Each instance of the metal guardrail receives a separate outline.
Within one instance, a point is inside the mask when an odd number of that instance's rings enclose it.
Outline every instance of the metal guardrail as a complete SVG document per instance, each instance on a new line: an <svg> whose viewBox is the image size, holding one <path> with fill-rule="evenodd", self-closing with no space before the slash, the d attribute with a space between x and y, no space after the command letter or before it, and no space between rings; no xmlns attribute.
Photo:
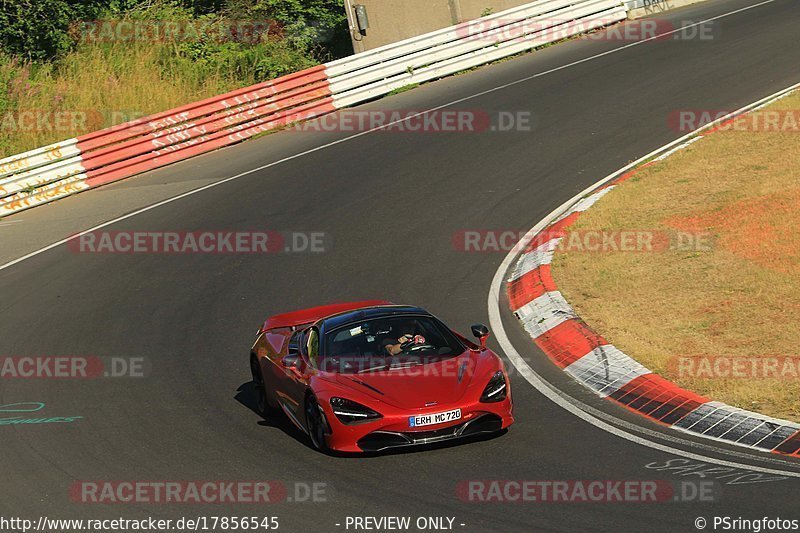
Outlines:
<svg viewBox="0 0 800 533"><path fill-rule="evenodd" d="M610 0L546 0L531 3L468 22L381 47L329 63L326 66L336 107L344 107L380 96L407 85L424 82L560 40L623 20L628 15L621 2Z"/></svg>
<svg viewBox="0 0 800 533"><path fill-rule="evenodd" d="M396 89L448 75L623 20L628 15L620 0L540 0L492 15L415 37L279 78L0 160L0 216L10 214L224 147L291 123L313 118L387 94Z"/></svg>
<svg viewBox="0 0 800 533"><path fill-rule="evenodd" d="M287 76L95 132L0 161L0 214L15 212L137 174L241 141L258 133L334 110L323 65Z"/></svg>

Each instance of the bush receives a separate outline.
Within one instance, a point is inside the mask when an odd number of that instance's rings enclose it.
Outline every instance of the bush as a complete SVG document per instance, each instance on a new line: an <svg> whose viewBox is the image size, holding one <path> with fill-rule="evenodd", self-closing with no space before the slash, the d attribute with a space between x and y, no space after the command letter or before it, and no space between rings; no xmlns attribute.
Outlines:
<svg viewBox="0 0 800 533"><path fill-rule="evenodd" d="M148 18L152 20L199 20L213 23L228 20L262 21L274 20L283 27L283 38L294 51L320 59L343 56L349 53L349 41L343 0L154 0L146 2L130 0L5 0L0 3L0 48L7 53L31 61L49 60L60 57L74 49L78 42L79 33L73 30L83 21L91 21L103 18Z"/></svg>
<svg viewBox="0 0 800 533"><path fill-rule="evenodd" d="M344 0L228 0L225 4L225 13L233 18L264 20L274 20L283 26L285 37L295 48L316 54L323 60L344 56L352 52L344 6Z"/></svg>
<svg viewBox="0 0 800 533"><path fill-rule="evenodd" d="M335 1L260 0L244 1L185 0L113 1L21 0L11 7L8 1L0 3L3 20L8 21L15 12L12 27L0 26L0 121L0 158L120 123L119 116L128 119L150 114L304 69L319 63L333 54L327 32L345 19L343 8ZM136 21L184 21L201 30L197 37L187 40L146 42L82 39L81 20L125 19ZM53 112L61 110L87 112L87 120L81 128L68 131L31 131L13 127L13 111ZM253 41L244 42L219 38L236 21L276 20L282 31L266 31ZM41 32L41 39L19 35L31 31Z"/></svg>
<svg viewBox="0 0 800 533"><path fill-rule="evenodd" d="M0 46L5 52L30 60L38 60L51 59L69 51L74 44L69 34L69 26L76 20L94 19L111 3L107 0L16 0L0 2Z"/></svg>

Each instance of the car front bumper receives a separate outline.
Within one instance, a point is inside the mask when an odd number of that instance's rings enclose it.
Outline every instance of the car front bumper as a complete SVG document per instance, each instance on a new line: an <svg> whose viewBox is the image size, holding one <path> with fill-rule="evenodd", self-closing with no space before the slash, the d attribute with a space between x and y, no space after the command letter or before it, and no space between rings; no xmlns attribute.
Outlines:
<svg viewBox="0 0 800 533"><path fill-rule="evenodd" d="M503 419L495 414L486 413L452 426L435 430L399 432L378 430L370 433L360 439L356 444L363 452L376 452L383 451L388 449L429 444L483 434L497 433L503 429Z"/></svg>
<svg viewBox="0 0 800 533"><path fill-rule="evenodd" d="M462 419L450 423L434 425L423 428L409 428L409 417L419 413L401 412L367 423L350 425L342 424L327 408L325 413L331 431L327 437L328 445L332 450L351 453L378 452L394 448L417 446L499 432L513 424L512 403L509 397L502 402L484 404L477 402L467 405L437 406L439 411L457 408L462 409Z"/></svg>

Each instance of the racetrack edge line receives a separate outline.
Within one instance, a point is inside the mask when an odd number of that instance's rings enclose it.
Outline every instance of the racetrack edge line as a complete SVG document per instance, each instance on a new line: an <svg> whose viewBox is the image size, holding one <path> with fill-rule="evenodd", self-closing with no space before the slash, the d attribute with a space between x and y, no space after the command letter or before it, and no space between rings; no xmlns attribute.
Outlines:
<svg viewBox="0 0 800 533"><path fill-rule="evenodd" d="M530 366L514 347L504 329L500 312L501 291L506 273L520 252L542 229L584 197L626 172L713 127L799 88L800 82L732 112L647 154L588 187L555 209L526 233L519 242L509 252L499 266L491 282L487 303L491 329L509 360L526 380L537 390L550 400L569 412L600 429L634 443L678 456L725 466L748 469L754 471L800 478L800 472L778 470L732 462L677 449L636 436L609 424L582 410L565 399ZM691 442L671 437L671 440L692 444ZM754 456L754 460L765 460L765 457Z"/></svg>
<svg viewBox="0 0 800 533"><path fill-rule="evenodd" d="M584 58L495 87L407 116L401 119L324 144L220 180L138 209L132 212L99 224L0 265L0 272L19 263L67 243L84 235L184 198L283 163L360 137L457 104L556 72L670 35L723 18L775 2L777 0L765 0L760 2L662 33Z"/></svg>

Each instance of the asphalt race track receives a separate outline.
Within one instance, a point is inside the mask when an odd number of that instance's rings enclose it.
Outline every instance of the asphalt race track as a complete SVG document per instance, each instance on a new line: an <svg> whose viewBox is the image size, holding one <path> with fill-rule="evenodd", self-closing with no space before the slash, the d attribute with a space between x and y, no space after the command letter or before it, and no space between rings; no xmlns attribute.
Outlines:
<svg viewBox="0 0 800 533"><path fill-rule="evenodd" d="M486 112L531 112L532 131L465 133L371 132L291 159L113 224L109 231L262 229L325 233L325 252L240 255L80 254L62 245L0 271L0 355L91 355L100 357L145 358L146 377L89 380L5 379L0 388L0 405L38 401L47 405L36 417L83 417L72 422L2 426L2 515L54 518L224 516L278 516L283 531L344 531L346 516L455 516L454 529L466 531L693 531L696 517L797 518L800 462L748 452L662 430L596 399L548 362L506 312L505 328L516 348L544 378L571 397L646 431L625 430L675 448L674 454L649 448L601 430L552 403L515 373L512 381L517 422L506 435L480 442L365 458L329 457L315 452L287 421L263 422L254 411L247 356L257 326L267 315L330 302L377 298L423 306L466 335L472 322L488 323L487 292L504 252L466 253L454 248L453 236L462 229L526 230L571 196L632 160L682 135L666 126L668 113L680 109L732 110L800 81L800 6L795 0L778 0L716 20L714 40L659 39L582 61L630 43L608 40L576 40L428 85L360 107L375 110L424 110L464 99L450 108ZM158 185L178 181L189 190L351 136L351 132L304 133L285 131L6 219L0 230L4 262L24 254L29 243L44 243L120 214L107 206L116 196L158 195ZM487 480L717 480L718 501L686 503L476 503L462 501L455 492L460 481ZM224 505L85 504L71 500L69 490L76 480L275 480L284 483L293 497L295 483L325 483L325 502L279 502L270 506ZM757 3L753 0L711 1L662 16L674 24L713 17ZM737 462L741 477L653 469L669 460L722 468L709 460ZM686 452L706 456L709 462L683 457ZM757 473L766 468L788 472L784 475Z"/></svg>

